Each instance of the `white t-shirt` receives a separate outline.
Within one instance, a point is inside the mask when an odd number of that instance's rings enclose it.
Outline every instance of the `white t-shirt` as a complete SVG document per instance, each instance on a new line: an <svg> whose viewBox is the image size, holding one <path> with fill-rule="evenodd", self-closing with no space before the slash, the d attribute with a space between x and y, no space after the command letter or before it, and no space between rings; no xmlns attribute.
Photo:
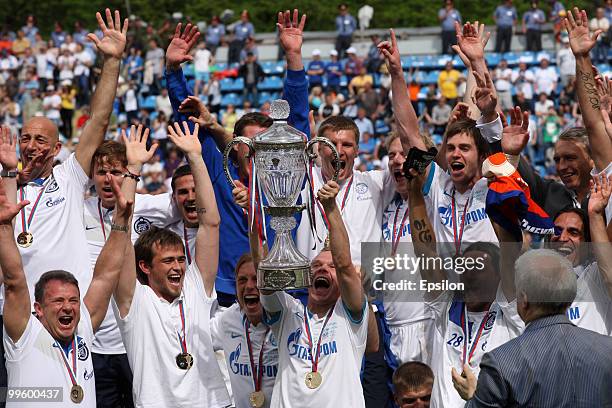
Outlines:
<svg viewBox="0 0 612 408"><path fill-rule="evenodd" d="M198 228L196 227L193 228L189 227L185 228L183 220L181 219L167 226L167 228L176 233L182 239L185 246L186 253L188 264L190 264L193 260L195 255L196 245L196 240Z"/></svg>
<svg viewBox="0 0 612 408"><path fill-rule="evenodd" d="M350 177L340 185L340 191L336 198L337 205L341 210L343 220L348 234L352 261L356 265L361 265L361 242L367 242L381 243L381 223L383 210L392 197L395 190L395 181L389 170L374 170L366 172L354 171L352 182ZM316 239L312 236L309 217L307 208L302 213L302 219L297 231L297 246L300 252L310 259L316 257L323 248L328 232L320 208L315 204L316 227L320 240ZM317 191L325 184L319 167L313 167L313 177L315 200ZM307 186L302 192L302 203L307 203L310 199L310 194ZM350 185L343 211L342 203Z"/></svg>
<svg viewBox="0 0 612 408"><path fill-rule="evenodd" d="M84 205L83 196L90 180L72 153L65 162L53 168L52 176L43 183L45 190L41 197L28 231L33 235L33 244L27 248L18 247L22 260L30 294L30 299L34 300L34 286L44 272L59 269L72 273L78 279L81 296L84 296L91 280L93 270L90 260L82 217ZM24 210L26 223L37 197L43 187L35 182L29 182L24 189L25 198L31 202ZM15 225L15 239L23 230L21 216L17 214ZM19 190L17 194L19 200Z"/></svg>
<svg viewBox="0 0 612 408"><path fill-rule="evenodd" d="M124 95L124 105L126 112L130 112L135 111L138 109L138 103L136 93L134 89L128 89Z"/></svg>
<svg viewBox="0 0 612 408"><path fill-rule="evenodd" d="M45 110L45 116L52 120L59 120L60 118L61 97L57 94L52 94L43 98L43 106Z"/></svg>
<svg viewBox="0 0 612 408"><path fill-rule="evenodd" d="M249 396L255 391L245 330L246 317L240 309L239 304L235 303L230 307L217 313L211 321L211 334L215 350L223 350L227 364L235 406L239 408L250 407ZM252 356L255 367L255 373L259 373L259 358L263 343L262 366L262 383L261 388L265 396L265 408L271 407L272 392L278 370L278 344L274 335L263 322L255 326L250 325L249 333L252 349Z"/></svg>
<svg viewBox="0 0 612 408"><path fill-rule="evenodd" d="M90 72L89 65L90 67L93 62L90 55L87 51L83 50L82 52L75 54L76 64L74 70L74 75L77 76L84 75L89 76Z"/></svg>
<svg viewBox="0 0 612 408"><path fill-rule="evenodd" d="M182 295L171 303L157 296L150 287L137 282L129 312L123 319L114 298L112 304L133 373L133 399L136 407L204 407L211 408L229 406L230 400L213 349L210 331L211 310L216 298L215 291L211 297L207 298L200 272L195 263L188 267L184 279ZM194 358L193 366L187 370L180 369L176 363L176 356L182 352L178 334L182 332L179 304L183 301L187 350Z"/></svg>
<svg viewBox="0 0 612 408"><path fill-rule="evenodd" d="M554 68L549 66L545 69L541 68L535 68L535 78L536 80L535 85L536 93L539 94L543 92L550 96L552 91L555 91L554 87L554 83L558 81L558 76Z"/></svg>
<svg viewBox="0 0 612 408"><path fill-rule="evenodd" d="M209 67L210 59L212 54L208 49L204 48L205 49L197 49L194 55L194 60L195 70L199 72L209 72Z"/></svg>
<svg viewBox="0 0 612 408"><path fill-rule="evenodd" d="M577 293L574 301L567 311L567 315L571 322L579 327L597 332L604 335L610 335L612 328L612 301L607 291L607 287L599 270L597 262L593 262L585 267L580 266L573 269L577 275Z"/></svg>
<svg viewBox="0 0 612 408"><path fill-rule="evenodd" d="M146 231L153 225L163 227L171 220L172 214L171 202L169 194L161 194L157 196L136 194L132 224L131 239L133 243L137 240L140 234ZM98 197L91 197L85 200L84 211L84 223L92 270L111 231L111 226L114 215L114 209L110 210L98 205ZM106 315L96 334L92 349L93 352L103 354L124 354L125 350L112 308L109 304ZM101 218L104 225L104 231L101 224Z"/></svg>
<svg viewBox="0 0 612 408"><path fill-rule="evenodd" d="M453 299L454 293L446 290L438 298L430 302L426 302L426 307L431 310L434 317L435 326L431 367L435 378L432 393L431 405L435 407L464 407L465 402L459 395L452 383L451 368L455 367L458 372L462 372L462 366L465 335L462 328L461 319L464 310L463 302ZM524 324L518 314L515 301L508 303L499 288L497 298L492 304L487 319L482 322L487 312L467 313L468 326L470 333L468 352L473 345L480 327L483 326L481 335L470 360L470 367L476 377L479 375L481 359L485 353L499 346L520 335L524 329Z"/></svg>
<svg viewBox="0 0 612 408"><path fill-rule="evenodd" d="M512 77L512 70L509 68L502 69L497 67L494 72L497 79L495 81L495 87L497 91L501 92L510 91L511 84L510 81Z"/></svg>
<svg viewBox="0 0 612 408"><path fill-rule="evenodd" d="M535 81L535 76L531 70L527 70L523 72L517 71L513 73L512 78L512 82L515 83L517 92L523 92L525 99L529 100L533 99L533 84Z"/></svg>
<svg viewBox="0 0 612 408"><path fill-rule="evenodd" d="M535 104L535 113L538 114L545 115L547 114L550 107L554 107L554 102L548 99L547 99L543 102L542 103L539 99Z"/></svg>
<svg viewBox="0 0 612 408"><path fill-rule="evenodd" d="M357 322L351 319L340 297L336 303L330 318L321 336L318 369L322 377L322 384L317 389L309 389L305 383L305 375L312 371L312 366L304 319L305 307L300 301L281 291L270 295L262 295L261 300L267 314L267 319L278 341L279 365L280 369L274 387L271 406L292 408L309 407L349 407L353 408L366 407L359 375L366 346L368 319L368 308L364 299L364 311L361 321ZM309 324L312 334L313 349L316 349L326 315L319 317L309 313Z"/></svg>
<svg viewBox="0 0 612 408"><path fill-rule="evenodd" d="M383 213L382 229L384 242L393 246L393 240L397 241L399 236L398 254L406 254L411 257L415 256L412 246L411 233L408 214L409 210L408 201L403 200L400 195L396 194ZM420 293L417 299L415 292L391 290L383 292L386 320L390 326L400 326L430 318L424 307L424 299ZM414 274L404 270L397 270L384 274L384 281L398 283L405 279L416 283L421 279L419 270Z"/></svg>
<svg viewBox="0 0 612 408"><path fill-rule="evenodd" d="M91 352L91 347L94 335L89 314L83 301L80 308L80 319L76 332L77 355L76 362L76 381L83 389L84 400L80 403L75 405L70 399L71 379L60 353L64 353L50 334L36 317L31 314L25 330L20 339L15 343L4 330L3 337L9 388L28 387L41 387L45 389L56 387L61 388L63 402L26 402L22 401L7 403L7 407L23 408L36 407L79 407L96 408L95 382ZM74 350L70 348L67 358L72 370L72 361Z"/></svg>
<svg viewBox="0 0 612 408"><path fill-rule="evenodd" d="M560 49L557 53L557 65L559 69L561 75L568 75L575 76L576 72L576 60L570 47Z"/></svg>
<svg viewBox="0 0 612 408"><path fill-rule="evenodd" d="M76 62L76 58L71 55L66 56L64 55L59 56L57 61L58 67L60 71L59 77L60 81L65 80L72 80L74 77L74 67Z"/></svg>
<svg viewBox="0 0 612 408"><path fill-rule="evenodd" d="M455 217L457 224L457 233L456 242L460 243L462 252L472 243L479 242L490 242L498 244L498 240L485 209L488 189L487 178L480 178L471 189L463 193L456 192L450 175L435 163L432 163L426 184L423 188L428 216L431 221L436 236L436 240L440 245L440 256L444 257L455 254L455 236L453 224L453 195L455 199ZM461 225L466 206L468 202L461 241L459 237L461 233Z"/></svg>

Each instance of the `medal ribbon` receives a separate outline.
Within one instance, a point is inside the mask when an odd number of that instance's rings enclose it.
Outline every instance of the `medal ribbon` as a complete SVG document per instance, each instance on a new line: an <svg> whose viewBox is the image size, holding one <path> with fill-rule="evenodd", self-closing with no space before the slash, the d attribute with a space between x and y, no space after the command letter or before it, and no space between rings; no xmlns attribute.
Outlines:
<svg viewBox="0 0 612 408"><path fill-rule="evenodd" d="M396 209L394 218L392 234L392 255L395 255L396 251L401 239L401 235L407 219L409 214L409 210L407 207L404 213L399 229L396 237L396 230L397 220L399 212L401 205L399 205Z"/></svg>
<svg viewBox="0 0 612 408"><path fill-rule="evenodd" d="M181 349L182 353L187 354L186 334L185 333L185 315L183 305L183 300L179 300L179 307L181 320L182 330L182 335L181 337L181 333L177 331L177 332L180 342Z"/></svg>
<svg viewBox="0 0 612 408"><path fill-rule="evenodd" d="M98 210L100 223L102 230L104 238L105 243L106 241L106 236L104 218L102 212L100 199L98 199Z"/></svg>
<svg viewBox="0 0 612 408"><path fill-rule="evenodd" d="M309 324L308 313L305 305L304 308L304 319L307 338L311 356L312 360L312 372L317 372L318 368L318 364L320 353L320 344L322 335L327 324L330 318L333 313L333 306L329 311L326 317L320 332L317 344L316 352L314 357L312 351L313 345L312 340L312 336Z"/></svg>
<svg viewBox="0 0 612 408"><path fill-rule="evenodd" d="M189 264L191 264L191 256L189 243L187 233L187 228L184 222L183 223L184 240L185 246L185 250L188 263ZM182 300L180 305L181 309L181 314L183 313L182 310ZM183 314L182 316L182 317L184 321ZM183 326L184 328L184 324L183 322Z"/></svg>
<svg viewBox="0 0 612 408"><path fill-rule="evenodd" d="M346 204L346 202L348 197L348 193L349 193L353 183L354 176L352 175L345 189L345 191L341 204L340 211L342 214ZM318 200L315 200L315 201L320 212L323 217L326 226L329 231L329 222L326 215L324 210Z"/></svg>
<svg viewBox="0 0 612 408"><path fill-rule="evenodd" d="M77 375L77 361L76 356L77 352L75 339L74 337L71 344L72 350L72 363L73 367L72 370L64 353L63 349L60 344L56 341L55 343L61 356L65 366L68 372L72 385L75 386L77 385L76 377Z"/></svg>
<svg viewBox="0 0 612 408"><path fill-rule="evenodd" d="M42 188L37 197L33 205L29 216L26 223L25 210L25 206L21 211L22 230L24 233L27 232L33 220L34 214L43 195L50 181L54 179L52 175L42 186ZM21 201L25 200L25 195L24 188L23 185L20 189L20 199Z"/></svg>
<svg viewBox="0 0 612 408"><path fill-rule="evenodd" d="M462 366L467 363L468 365L476 349L478 343L482 335L483 330L488 318L490 311L487 311L480 324L474 340L471 345L468 354L469 331L467 319L467 312L465 304L464 304L461 317L461 326L464 333L464 345L462 355Z"/></svg>
<svg viewBox="0 0 612 408"><path fill-rule="evenodd" d="M455 190L453 189L452 199L451 203L452 207L452 212L453 234L454 242L456 250L456 255L459 255L461 250L461 243L465 225L465 220L469 204L470 198L466 201L461 219L461 224L458 233L457 229L455 193Z"/></svg>
<svg viewBox="0 0 612 408"><path fill-rule="evenodd" d="M258 365L257 376L255 376L255 371L256 371L254 362L252 345L249 332L250 322L245 318L245 331L251 369L254 386L256 392L260 391L262 387L263 371L263 355L266 337L270 329L271 328L267 327L263 337L261 348L259 354L258 361Z"/></svg>

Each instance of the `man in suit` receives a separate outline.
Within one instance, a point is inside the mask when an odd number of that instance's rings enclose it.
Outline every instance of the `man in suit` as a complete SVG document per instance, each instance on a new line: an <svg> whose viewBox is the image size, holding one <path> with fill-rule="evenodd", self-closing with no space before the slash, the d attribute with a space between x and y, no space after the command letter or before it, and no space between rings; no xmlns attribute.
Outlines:
<svg viewBox="0 0 612 408"><path fill-rule="evenodd" d="M572 325L565 314L576 295L576 276L569 261L555 251L544 249L530 251L522 255L515 263L517 303L518 313L527 326L523 334L486 354L482 359L480 375L476 387L476 378L466 369L461 376L453 375L453 381L456 389L467 402L466 407L500 407L504 406L528 407L612 407L612 338Z"/></svg>

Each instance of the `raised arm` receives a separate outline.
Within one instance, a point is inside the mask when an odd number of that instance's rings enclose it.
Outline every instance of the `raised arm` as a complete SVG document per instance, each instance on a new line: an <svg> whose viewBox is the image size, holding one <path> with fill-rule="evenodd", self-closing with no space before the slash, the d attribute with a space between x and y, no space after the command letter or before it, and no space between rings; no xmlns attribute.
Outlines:
<svg viewBox="0 0 612 408"><path fill-rule="evenodd" d="M186 114L191 113L192 115L188 117L188 120L193 123L197 123L200 129L205 130L213 137L217 145L221 151L233 140L233 134L227 131L208 110L205 104L196 96L189 96L182 101L178 109L181 114Z"/></svg>
<svg viewBox="0 0 612 408"><path fill-rule="evenodd" d="M436 246L436 240L434 230L427 214L425 202L422 190L424 176L420 175L413 169L411 169L409 183L409 222L414 249L416 256L425 258L429 257L434 258L438 257ZM433 268L421 268L420 272L423 279L429 282L440 282L446 278L443 269ZM440 295L440 291L435 292L430 291L425 294L425 300L431 300L435 299Z"/></svg>
<svg viewBox="0 0 612 408"><path fill-rule="evenodd" d="M158 145L154 143L148 151L147 148L147 141L149 134L149 129L143 130L142 124L137 127L131 125L129 138L122 129L122 139L126 147L127 165L128 172L124 177L122 188L123 193L128 200L133 199L133 195L135 190L138 177L140 176L143 164L150 160L153 156ZM131 242L127 242L124 251L118 252L124 255L118 282L115 286L113 295L119 309L121 317L125 317L129 312L136 284L136 268L134 256L134 250ZM126 225L130 225L129 220Z"/></svg>
<svg viewBox="0 0 612 408"><path fill-rule="evenodd" d="M20 339L26 327L31 314L31 300L20 254L15 243L12 220L29 202L25 201L15 204L14 198L9 198L4 188L8 183L16 184L16 180L12 178L3 178L0 184L0 249L0 267L4 276L4 295L3 324L8 335L15 343Z"/></svg>
<svg viewBox="0 0 612 408"><path fill-rule="evenodd" d="M195 125L193 132L190 132L187 122L183 122L183 130L179 123L175 122L173 127L168 125L168 135L170 139L186 156L190 166L194 180L196 200L196 209L199 224L196 238L195 261L201 274L207 296L211 296L213 291L218 267L220 215L217 208L214 190L207 169L202 157L201 144L197 137L199 126Z"/></svg>
<svg viewBox="0 0 612 408"><path fill-rule="evenodd" d="M457 46L465 57L469 59L471 68L473 72L478 72L482 77L488 70L484 56L484 48L490 36L490 33L485 33L484 25L477 22L473 24L468 22L462 26L456 21L455 26L457 38Z"/></svg>
<svg viewBox="0 0 612 408"><path fill-rule="evenodd" d="M106 25L100 13L96 13L96 17L103 36L102 41L93 33L88 34L88 39L94 43L96 47L103 55L104 59L101 76L91 100L91 116L84 128L75 152L77 160L87 175L91 176L91 160L96 149L103 142L110 118L116 93L121 61L126 42L126 35L128 27L128 21L126 17L121 28L120 12L116 10L113 17L110 11L107 7L106 12Z"/></svg>
<svg viewBox="0 0 612 408"><path fill-rule="evenodd" d="M602 34L602 30L597 30L590 36L586 11L575 7L573 13L569 11L563 20L563 24L568 33L571 48L576 60L576 83L577 97L585 126L587 130L590 145L597 148L591 149L591 155L597 171L603 171L612 160L612 142L608 136L603 118L600 111L600 100L597 90L597 86L590 56L591 49L596 45L598 36Z"/></svg>
<svg viewBox="0 0 612 408"><path fill-rule="evenodd" d="M593 178L591 186L591 192L588 204L589 225L593 247L599 270L606 285L609 296L612 296L612 245L607 235L605 217L605 211L612 192L612 178L609 179L603 174Z"/></svg>
<svg viewBox="0 0 612 408"><path fill-rule="evenodd" d="M350 251L350 245L348 236L341 213L336 203L336 197L340 188L337 183L333 181L329 181L317 192L317 198L321 203L329 222L329 240L332 257L335 268L339 286L341 298L348 309L355 318L359 318L362 316L364 303L364 295L360 276L352 262Z"/></svg>
<svg viewBox="0 0 612 408"><path fill-rule="evenodd" d="M90 314L93 331L97 331L107 312L110 298L117 285L124 257L118 255L125 253L126 245L131 242L129 235L136 185L136 181L130 178L125 180L121 187L115 177L107 174L106 178L110 184L116 200L116 213L111 226L111 233L98 258L95 266L92 280L84 298L84 302Z"/></svg>

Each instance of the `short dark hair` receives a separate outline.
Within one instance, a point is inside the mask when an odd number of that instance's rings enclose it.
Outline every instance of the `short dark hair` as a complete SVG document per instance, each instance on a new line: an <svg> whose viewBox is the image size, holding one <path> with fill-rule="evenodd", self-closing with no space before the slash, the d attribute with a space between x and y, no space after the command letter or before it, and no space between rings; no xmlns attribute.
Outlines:
<svg viewBox="0 0 612 408"><path fill-rule="evenodd" d="M175 190L176 180L181 177L188 175L192 175L192 171L190 166L189 164L185 164L175 169L175 170L172 176L171 183L171 188L174 195Z"/></svg>
<svg viewBox="0 0 612 408"><path fill-rule="evenodd" d="M318 137L324 137L325 133L329 130L336 132L343 130L347 130L352 131L355 135L355 139L357 144L359 144L360 136L359 129L353 120L345 116L338 115L340 116L331 116L324 120L321 124L318 131Z"/></svg>
<svg viewBox="0 0 612 408"><path fill-rule="evenodd" d="M449 123L446 129L444 137L444 143L446 144L450 138L461 133L466 133L473 138L479 157L486 157L489 155L490 151L489 145L485 138L481 135L480 130L476 127L476 123L473 119L465 118Z"/></svg>
<svg viewBox="0 0 612 408"><path fill-rule="evenodd" d="M560 210L554 215L553 222L557 220L557 218L563 214L568 213L573 213L579 216L583 224L583 234L585 242L590 242L591 240L589 224L588 213L581 208L577 208L570 206L566 206Z"/></svg>
<svg viewBox="0 0 612 408"><path fill-rule="evenodd" d="M403 391L415 391L434 382L434 374L430 367L424 363L416 361L411 361L403 364L396 369L392 377L392 382L396 393Z"/></svg>
<svg viewBox="0 0 612 408"><path fill-rule="evenodd" d="M143 284L148 284L148 276L139 266L140 261L144 261L146 265L151 265L154 255L155 255L153 247L156 244L163 248L166 247L180 247L184 250L184 245L182 240L177 234L170 230L165 228L160 228L155 226L151 226L150 229L140 235L134 245L136 269L138 279Z"/></svg>
<svg viewBox="0 0 612 408"><path fill-rule="evenodd" d="M47 284L51 281L56 280L65 283L72 284L77 287L80 295L80 291L78 281L72 273L62 270L53 270L45 272L41 275L40 279L36 282L34 290L34 296L35 302L40 303L43 301Z"/></svg>
<svg viewBox="0 0 612 408"><path fill-rule="evenodd" d="M91 164L91 172L93 175L93 168L95 164L102 165L104 160L110 163L120 163L122 167L127 167L128 161L127 163L126 149L125 145L122 144L115 141L105 141L96 149L92 157Z"/></svg>
<svg viewBox="0 0 612 408"><path fill-rule="evenodd" d="M268 128L273 124L273 120L269 117L265 115L260 112L249 112L241 117L236 123L234 127L234 134L238 136L242 136L245 128L248 126L257 126L261 127Z"/></svg>

